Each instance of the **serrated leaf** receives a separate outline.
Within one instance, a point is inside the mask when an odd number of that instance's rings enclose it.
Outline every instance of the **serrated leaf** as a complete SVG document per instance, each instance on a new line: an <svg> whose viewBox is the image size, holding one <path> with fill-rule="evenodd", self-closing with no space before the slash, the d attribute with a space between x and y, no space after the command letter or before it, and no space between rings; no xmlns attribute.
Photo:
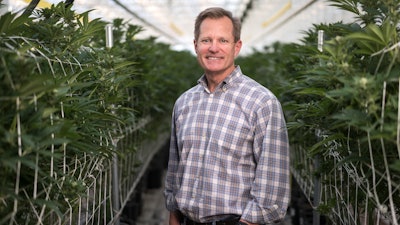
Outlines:
<svg viewBox="0 0 400 225"><path fill-rule="evenodd" d="M365 124L367 116L367 114L359 110L355 109L347 108L338 113L333 115L332 118L339 120L345 121L349 123L351 125L356 125Z"/></svg>
<svg viewBox="0 0 400 225"><path fill-rule="evenodd" d="M337 140L343 139L344 138L343 134L339 133L331 135L330 135L312 146L309 151L309 152L311 155L315 155L319 153L324 153L321 151L326 150L323 146L329 143L330 142Z"/></svg>
<svg viewBox="0 0 400 225"><path fill-rule="evenodd" d="M51 76L41 75L37 75L39 76L35 76L35 79L33 79L29 82L21 87L18 91L20 96L30 96L36 93L45 92L50 92L58 85L52 84L48 84L47 80L48 81L53 79L52 78Z"/></svg>
<svg viewBox="0 0 400 225"><path fill-rule="evenodd" d="M383 35L382 32L378 26L374 24L372 24L367 26L366 30L372 34L378 39L375 39L380 41L376 41L379 43L383 45L387 44L386 43L386 39Z"/></svg>
<svg viewBox="0 0 400 225"><path fill-rule="evenodd" d="M325 96L326 91L324 89L316 88L305 88L301 90L296 92L296 94L305 95L312 95Z"/></svg>
<svg viewBox="0 0 400 225"><path fill-rule="evenodd" d="M349 39L354 39L356 41L362 41L362 40L366 41L370 41L370 42L382 44L382 42L379 38L375 37L372 36L366 33L362 33L358 32L358 33L349 34L349 35L345 37Z"/></svg>
<svg viewBox="0 0 400 225"><path fill-rule="evenodd" d="M10 12L8 12L0 16L0 34L3 33L7 35L10 35L18 29L20 29L22 25L23 25L29 21L31 20L28 16L23 14L24 15L16 16L18 15Z"/></svg>

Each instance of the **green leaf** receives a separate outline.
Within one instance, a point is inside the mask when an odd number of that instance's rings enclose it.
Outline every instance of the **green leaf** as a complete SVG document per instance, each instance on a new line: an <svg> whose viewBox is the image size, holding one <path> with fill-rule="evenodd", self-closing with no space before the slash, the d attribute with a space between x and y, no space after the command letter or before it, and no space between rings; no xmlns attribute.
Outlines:
<svg viewBox="0 0 400 225"><path fill-rule="evenodd" d="M325 138L321 141L320 141L315 144L310 148L309 153L313 156L320 153L324 153L327 149L325 146L325 145L329 145L331 141L332 142L337 140L341 140L344 139L344 135L340 133L335 133L337 134L330 135ZM340 141L339 142L340 144Z"/></svg>
<svg viewBox="0 0 400 225"><path fill-rule="evenodd" d="M347 163L360 162L364 162L369 163L370 161L369 157L367 156L361 156L353 154L348 156L347 156L343 159L338 162L332 170L337 169L341 167Z"/></svg>
<svg viewBox="0 0 400 225"><path fill-rule="evenodd" d="M359 32L357 33L349 34L349 35L345 37L352 40L356 41L354 42L361 41L366 41L366 43L370 42L375 43L379 43L377 44L383 45L383 43L379 37L373 36L367 33L363 33Z"/></svg>
<svg viewBox="0 0 400 225"><path fill-rule="evenodd" d="M400 172L400 160L397 160L391 164L390 167L392 169L398 172Z"/></svg>
<svg viewBox="0 0 400 225"><path fill-rule="evenodd" d="M329 5L334 6L346 11L353 13L359 16L360 12L358 8L357 1L355 0L330 0L330 2L334 2L333 3Z"/></svg>
<svg viewBox="0 0 400 225"><path fill-rule="evenodd" d="M43 75L39 75L34 77L36 78L34 79L33 79L29 82L28 83L23 85L18 91L20 96L31 96L31 95L43 92L50 92L55 88L58 86L54 84L50 84L52 83L52 76ZM51 81L51 82L47 82L50 81Z"/></svg>
<svg viewBox="0 0 400 225"><path fill-rule="evenodd" d="M310 95L325 96L326 91L324 89L318 88L305 88L301 90L296 92L296 94L305 95Z"/></svg>
<svg viewBox="0 0 400 225"><path fill-rule="evenodd" d="M375 36L378 41L377 42L383 45L387 44L386 43L386 39L387 40L384 36L382 32L378 26L374 24L371 24L367 26L366 31L370 33L374 36Z"/></svg>
<svg viewBox="0 0 400 225"><path fill-rule="evenodd" d="M56 201L47 200L43 199L35 199L33 200L34 204L36 204L40 206L45 206L47 207L56 213L57 216L61 218L63 214L60 210L60 202Z"/></svg>
<svg viewBox="0 0 400 225"><path fill-rule="evenodd" d="M361 111L358 109L347 108L338 113L333 115L332 118L339 120L345 121L350 125L358 126L366 123L368 116L365 112Z"/></svg>
<svg viewBox="0 0 400 225"><path fill-rule="evenodd" d="M17 35L16 31L24 29L23 28L24 24L31 20L28 15L24 15L16 16L18 15L10 12L8 12L0 16L0 34L13 35Z"/></svg>

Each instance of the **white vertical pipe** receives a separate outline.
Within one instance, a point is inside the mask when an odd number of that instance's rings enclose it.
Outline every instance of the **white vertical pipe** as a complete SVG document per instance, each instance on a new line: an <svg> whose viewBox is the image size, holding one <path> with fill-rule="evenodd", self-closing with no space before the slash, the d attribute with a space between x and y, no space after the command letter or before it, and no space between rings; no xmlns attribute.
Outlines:
<svg viewBox="0 0 400 225"><path fill-rule="evenodd" d="M111 179L112 189L112 203L113 213L117 213L120 209L119 194L120 196L119 190L118 161L118 157L116 153L115 152L113 153L112 164L112 175ZM113 25L111 24L107 24L105 28L106 42L106 48L110 50L113 46ZM114 151L115 151L117 150L118 144L117 146L118 139L113 137L112 134L109 134L111 139ZM119 218L115 218L115 225L119 225L120 223ZM111 106L114 108L114 105ZM114 111L111 113L115 113Z"/></svg>
<svg viewBox="0 0 400 225"><path fill-rule="evenodd" d="M318 50L321 52L323 52L323 48L324 36L324 30L318 30Z"/></svg>
<svg viewBox="0 0 400 225"><path fill-rule="evenodd" d="M113 47L113 25L111 24L107 24L105 28L106 40L106 47L109 49Z"/></svg>
<svg viewBox="0 0 400 225"><path fill-rule="evenodd" d="M320 204L321 188L320 178L319 176L321 175L314 175L314 186L313 205L314 206L313 213L313 225L320 225L320 214L317 208ZM323 50L324 32L323 30L322 30L318 30L318 45L317 47L320 52L324 51ZM320 157L318 153L314 158L314 170L318 170L320 166Z"/></svg>

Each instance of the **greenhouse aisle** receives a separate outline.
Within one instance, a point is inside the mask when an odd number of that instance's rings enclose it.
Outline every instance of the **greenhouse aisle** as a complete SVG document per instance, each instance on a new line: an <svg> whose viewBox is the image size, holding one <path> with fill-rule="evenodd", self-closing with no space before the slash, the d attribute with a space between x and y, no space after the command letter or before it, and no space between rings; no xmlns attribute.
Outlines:
<svg viewBox="0 0 400 225"><path fill-rule="evenodd" d="M165 207L164 199L163 194L163 185L161 188L153 189L148 189L143 192L143 200L144 204L143 206L141 215L139 217L136 225L168 225L169 214Z"/></svg>
<svg viewBox="0 0 400 225"><path fill-rule="evenodd" d="M153 189L148 189L143 192L143 200L144 204L142 210L142 212L137 221L137 225L168 225L169 212L166 210L162 190L163 192L163 185L161 188ZM282 223L278 225L292 225L289 212L286 218ZM163 180L164 182L164 177Z"/></svg>

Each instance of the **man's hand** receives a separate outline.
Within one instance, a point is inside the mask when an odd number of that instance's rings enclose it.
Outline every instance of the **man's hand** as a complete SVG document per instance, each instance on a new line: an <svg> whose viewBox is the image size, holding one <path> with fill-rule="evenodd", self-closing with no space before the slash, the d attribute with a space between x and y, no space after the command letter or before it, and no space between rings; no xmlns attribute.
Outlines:
<svg viewBox="0 0 400 225"><path fill-rule="evenodd" d="M169 223L169 225L180 225L180 221L181 217L180 213L176 211L177 212L170 212Z"/></svg>

